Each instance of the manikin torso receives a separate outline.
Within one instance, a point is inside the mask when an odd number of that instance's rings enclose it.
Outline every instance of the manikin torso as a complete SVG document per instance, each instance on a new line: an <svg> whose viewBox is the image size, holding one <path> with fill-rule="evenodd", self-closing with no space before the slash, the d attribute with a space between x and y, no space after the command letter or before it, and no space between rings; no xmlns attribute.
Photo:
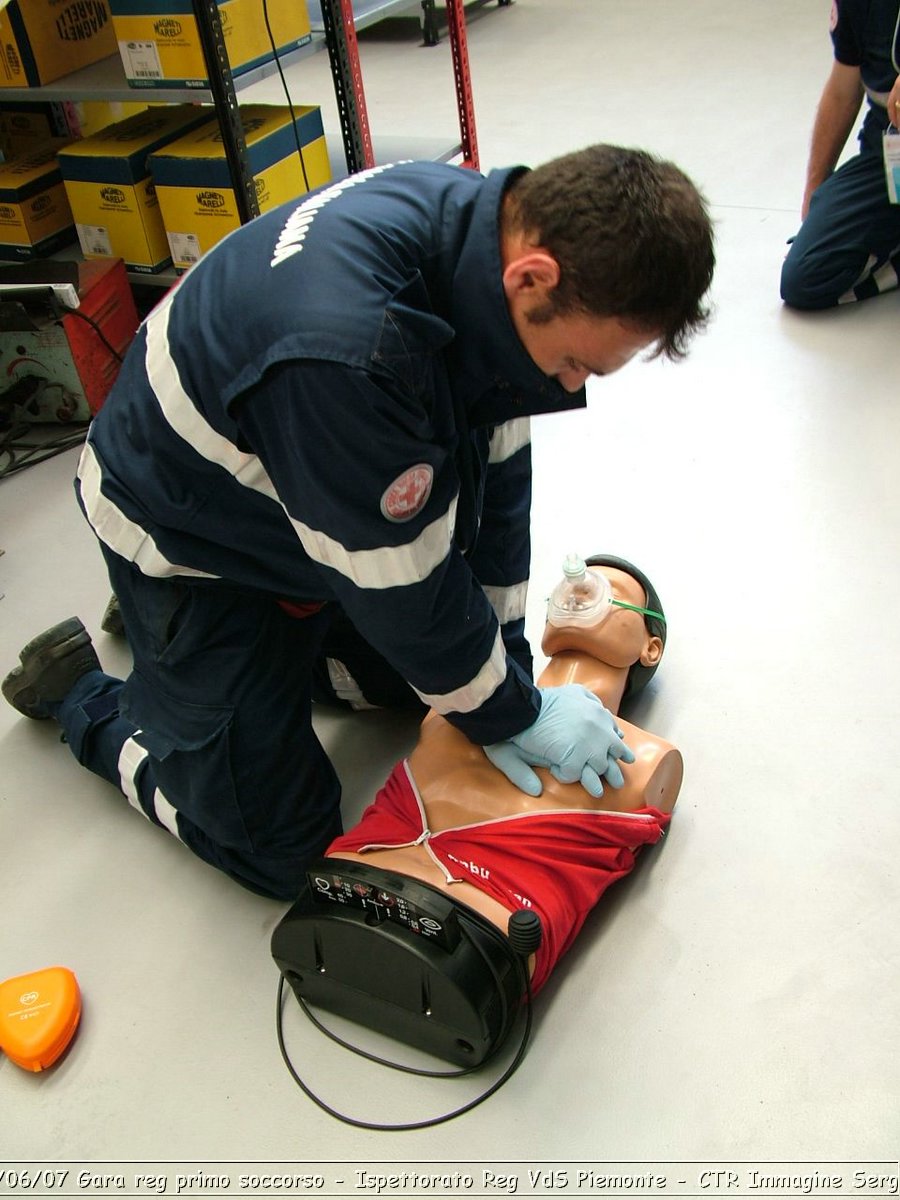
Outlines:
<svg viewBox="0 0 900 1200"><path fill-rule="evenodd" d="M544 786L541 796L531 797L512 784L487 758L482 750L443 718L431 712L421 725L419 741L407 760L425 810L428 829L433 833L496 818L557 809L588 809L626 812L651 807L669 814L675 806L683 775L683 759L672 744L622 719L616 720L636 761L622 765L625 785L617 790L606 784L602 797L594 798L579 783L562 784L543 768L535 768ZM577 682L595 693L612 713L617 713L627 681L629 665L637 658L632 649L636 628L644 629L642 616L619 609L604 622L603 637L588 631L547 627L542 645L551 656L537 683L544 689ZM510 910L466 880L450 883L422 845L416 845L358 853L338 851L339 857L411 876L431 885L483 914L505 932ZM617 590L633 602L644 603L643 593L627 592L624 581L612 578ZM611 578L621 573L606 571Z"/></svg>

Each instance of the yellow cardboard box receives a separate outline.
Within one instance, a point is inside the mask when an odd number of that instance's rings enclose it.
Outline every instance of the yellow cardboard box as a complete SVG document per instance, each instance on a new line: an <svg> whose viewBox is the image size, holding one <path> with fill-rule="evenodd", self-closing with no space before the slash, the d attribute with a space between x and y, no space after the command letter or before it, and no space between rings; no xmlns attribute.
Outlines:
<svg viewBox="0 0 900 1200"><path fill-rule="evenodd" d="M147 103L136 101L131 102L92 100L83 100L65 103L69 124L69 131L73 136L82 138L91 136L128 117L147 110Z"/></svg>
<svg viewBox="0 0 900 1200"><path fill-rule="evenodd" d="M150 165L174 266L182 271L241 223L218 122L214 120L150 155ZM239 106L247 149L247 166L253 177L260 212L264 212L329 181L331 174L319 106L294 106L296 141L289 107L258 104ZM302 163L297 150L297 139L302 151Z"/></svg>
<svg viewBox="0 0 900 1200"><path fill-rule="evenodd" d="M0 87L22 87L43 85L116 53L116 36L106 0L10 0L0 10Z"/></svg>
<svg viewBox="0 0 900 1200"><path fill-rule="evenodd" d="M68 146L58 157L81 247L86 258L121 257L132 271L155 274L170 264L170 254L154 186L149 172L148 155L209 119L209 108L188 104L154 106Z"/></svg>
<svg viewBox="0 0 900 1200"><path fill-rule="evenodd" d="M207 72L192 0L110 0L114 26L126 77L131 87L208 87ZM247 0L218 0L219 17L232 75L237 76L273 58L266 17L278 54L284 53L310 40L310 26L307 5L296 0L264 0Z"/></svg>
<svg viewBox="0 0 900 1200"><path fill-rule="evenodd" d="M0 259L26 260L50 254L62 246L75 240L73 216L67 198L57 159L60 148L68 144L68 139L51 139L39 148L0 165Z"/></svg>
<svg viewBox="0 0 900 1200"><path fill-rule="evenodd" d="M74 136L70 131L65 104L42 102L18 102L0 101L0 151L7 160L37 149L51 138L58 137L64 138Z"/></svg>
<svg viewBox="0 0 900 1200"><path fill-rule="evenodd" d="M136 102L89 101L44 102L32 101L0 101L0 151L6 160L35 149L52 137L78 138L88 136L113 123L147 108L146 103Z"/></svg>

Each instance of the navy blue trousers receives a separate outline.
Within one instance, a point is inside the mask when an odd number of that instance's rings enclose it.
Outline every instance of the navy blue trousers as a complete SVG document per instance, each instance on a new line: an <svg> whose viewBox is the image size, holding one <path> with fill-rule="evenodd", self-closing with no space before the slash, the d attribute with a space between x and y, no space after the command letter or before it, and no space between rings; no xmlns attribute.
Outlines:
<svg viewBox="0 0 900 1200"><path fill-rule="evenodd" d="M339 780L311 725L312 694L331 700L325 656L335 654L368 683L366 699L377 704L417 704L413 694L332 605L301 619L288 615L274 599L202 582L149 578L112 554L106 554L111 583L118 599L133 657L133 672L124 682L97 670L82 677L55 713L72 751L81 764L116 785L151 821L168 829L198 855L254 891L288 900L297 896L306 867L341 831Z"/></svg>
<svg viewBox="0 0 900 1200"><path fill-rule="evenodd" d="M799 309L823 309L845 302L869 298L897 287L900 268L900 205L890 204L885 177L882 148L883 127L873 116L866 119L860 141L860 153L839 167L813 194L808 215L793 241L782 266L781 295L786 304Z"/></svg>

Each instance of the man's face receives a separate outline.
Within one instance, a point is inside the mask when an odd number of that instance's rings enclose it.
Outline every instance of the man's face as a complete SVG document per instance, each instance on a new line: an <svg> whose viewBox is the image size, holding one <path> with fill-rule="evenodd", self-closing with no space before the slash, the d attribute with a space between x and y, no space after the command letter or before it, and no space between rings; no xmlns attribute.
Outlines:
<svg viewBox="0 0 900 1200"><path fill-rule="evenodd" d="M623 368L636 354L660 341L660 333L638 328L615 317L603 317L577 312L555 312L556 296L560 281L560 267L553 255L535 243L522 230L504 234L502 253L504 267L502 280L511 320L524 348L541 371L554 378L569 392L577 392L591 375L606 375Z"/></svg>
<svg viewBox="0 0 900 1200"><path fill-rule="evenodd" d="M566 391L578 391L590 376L604 376L625 366L637 354L651 346L658 338L647 332L622 323L617 317L591 317L583 313L571 313L550 318L547 322L535 322L529 312L523 312L515 322L518 336L542 372L557 379Z"/></svg>
<svg viewBox="0 0 900 1200"><path fill-rule="evenodd" d="M567 392L577 392L591 375L601 376L610 374L624 366L638 353L650 347L658 340L657 336L624 323L614 317L600 317L583 314L554 315L548 320L534 320L538 309L512 305L512 317L519 337L528 353L542 372L554 377Z"/></svg>

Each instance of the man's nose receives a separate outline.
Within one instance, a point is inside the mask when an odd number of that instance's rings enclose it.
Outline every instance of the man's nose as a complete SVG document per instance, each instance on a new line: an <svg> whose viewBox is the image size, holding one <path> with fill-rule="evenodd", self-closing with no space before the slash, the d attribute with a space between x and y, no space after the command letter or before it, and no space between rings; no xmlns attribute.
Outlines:
<svg viewBox="0 0 900 1200"><path fill-rule="evenodd" d="M566 391L572 393L576 392L582 388L591 374L587 369L565 369L557 375L557 380Z"/></svg>

